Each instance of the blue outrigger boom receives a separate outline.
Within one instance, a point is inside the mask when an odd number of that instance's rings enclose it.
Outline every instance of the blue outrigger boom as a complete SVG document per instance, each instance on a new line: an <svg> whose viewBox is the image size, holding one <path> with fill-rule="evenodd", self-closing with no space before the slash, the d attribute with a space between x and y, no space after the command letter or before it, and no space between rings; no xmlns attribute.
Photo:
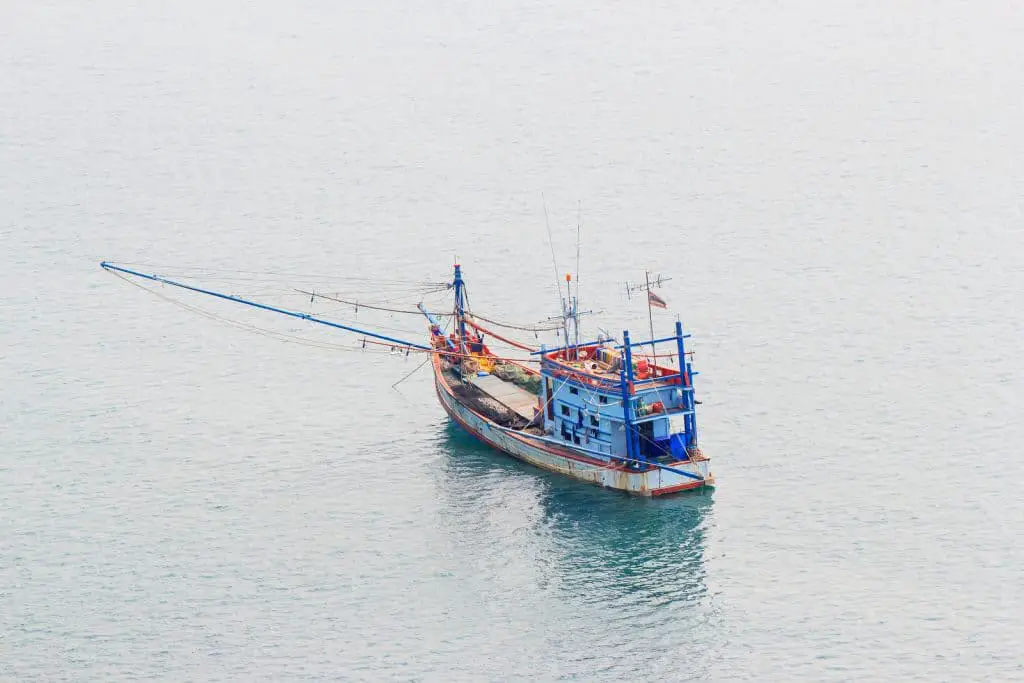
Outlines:
<svg viewBox="0 0 1024 683"><path fill-rule="evenodd" d="M421 302L415 311L395 311L421 314L427 319L429 344L418 343L157 275L127 268L104 261L99 265L108 272L154 282L353 333L405 351L429 354L438 399L452 419L481 441L519 460L584 481L634 494L656 496L715 485L709 460L699 448L693 370L682 325L677 320L673 335L653 339L643 341L632 341L628 330L623 331L621 344L607 338L579 344L579 314L576 297L570 297L561 317L561 346L536 349L492 332L469 309L461 266L454 265L454 279L446 286L454 293L451 333ZM499 357L484 341L485 333L518 349L530 351L528 358ZM670 345L667 352L657 352L662 345ZM569 324L576 342L570 344Z"/></svg>

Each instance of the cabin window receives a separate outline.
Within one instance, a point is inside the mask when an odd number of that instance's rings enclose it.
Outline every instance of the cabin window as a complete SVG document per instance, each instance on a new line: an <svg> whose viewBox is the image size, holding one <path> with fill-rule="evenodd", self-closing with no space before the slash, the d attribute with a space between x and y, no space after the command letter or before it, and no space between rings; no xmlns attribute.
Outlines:
<svg viewBox="0 0 1024 683"><path fill-rule="evenodd" d="M600 421L598 417L591 414L590 419L590 424L595 427L597 427L600 425Z"/></svg>
<svg viewBox="0 0 1024 683"><path fill-rule="evenodd" d="M570 393L574 395L578 395L579 392L577 388L573 387L570 387Z"/></svg>
<svg viewBox="0 0 1024 683"><path fill-rule="evenodd" d="M569 416L571 411L570 410L569 406L563 404L561 407L561 414L564 416Z"/></svg>
<svg viewBox="0 0 1024 683"><path fill-rule="evenodd" d="M581 442L580 437L577 435L573 435L573 440L574 444L579 445Z"/></svg>
<svg viewBox="0 0 1024 683"><path fill-rule="evenodd" d="M602 404L607 404L608 400L606 396L601 395L600 397L599 395L599 402Z"/></svg>

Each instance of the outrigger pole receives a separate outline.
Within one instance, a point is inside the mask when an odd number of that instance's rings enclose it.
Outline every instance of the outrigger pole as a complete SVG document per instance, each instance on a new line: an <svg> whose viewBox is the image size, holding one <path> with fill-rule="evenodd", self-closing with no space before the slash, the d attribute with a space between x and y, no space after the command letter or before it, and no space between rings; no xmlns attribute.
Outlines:
<svg viewBox="0 0 1024 683"><path fill-rule="evenodd" d="M100 263L101 267L109 271L123 273L133 276L207 295L312 322L335 328L360 334L396 344L400 346L432 351L431 347L391 337L330 321L309 315L259 303L231 295L208 290L178 282L156 275L143 273L118 266L105 261Z"/></svg>

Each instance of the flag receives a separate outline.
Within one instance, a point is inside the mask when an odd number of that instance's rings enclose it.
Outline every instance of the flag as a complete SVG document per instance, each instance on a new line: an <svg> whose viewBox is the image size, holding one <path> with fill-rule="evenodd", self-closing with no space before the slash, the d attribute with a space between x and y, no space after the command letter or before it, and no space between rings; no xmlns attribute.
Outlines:
<svg viewBox="0 0 1024 683"><path fill-rule="evenodd" d="M655 307L663 309L667 308L667 304L663 299L653 292L648 291L648 299L649 305Z"/></svg>

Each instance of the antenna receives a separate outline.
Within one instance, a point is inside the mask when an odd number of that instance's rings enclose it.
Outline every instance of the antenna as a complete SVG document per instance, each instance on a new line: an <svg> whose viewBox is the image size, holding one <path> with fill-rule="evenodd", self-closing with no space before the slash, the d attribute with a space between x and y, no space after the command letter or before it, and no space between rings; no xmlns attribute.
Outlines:
<svg viewBox="0 0 1024 683"><path fill-rule="evenodd" d="M652 280L649 272L645 270L645 280L643 284L632 284L627 282L625 285L627 296L630 300L632 292L645 291L648 309L651 339L654 340L652 303L656 297L652 296L652 288L660 288L663 283L673 279L658 274L656 278ZM658 307L665 308L664 301L658 298ZM654 345L652 342L652 354L655 354Z"/></svg>
<svg viewBox="0 0 1024 683"><path fill-rule="evenodd" d="M575 342L578 346L580 335L578 309L579 289L580 254L581 244L581 201L578 201L577 233L576 256L576 298L574 302L574 310L576 311L575 324Z"/></svg>
<svg viewBox="0 0 1024 683"><path fill-rule="evenodd" d="M652 354L656 358L656 352L655 345L653 341L655 338L653 330L653 316L651 304L649 271L645 271L645 283L648 294L647 301L649 317L649 324ZM660 281L660 274L659 276L659 283Z"/></svg>
<svg viewBox="0 0 1024 683"><path fill-rule="evenodd" d="M546 204L546 199L542 191L542 200L545 218L545 222L551 251L555 286L559 301L559 307L563 314L563 330L565 345L569 347L568 331L564 314L566 302L561 297L559 279L559 271L557 264L550 225L549 216Z"/></svg>
<svg viewBox="0 0 1024 683"><path fill-rule="evenodd" d="M625 290L628 296L631 300L631 294L640 291L646 291L649 293L652 288L660 288L665 283L673 279L670 277L665 277L660 274L651 280L648 270L645 274L645 283L635 284L629 282L625 283Z"/></svg>

